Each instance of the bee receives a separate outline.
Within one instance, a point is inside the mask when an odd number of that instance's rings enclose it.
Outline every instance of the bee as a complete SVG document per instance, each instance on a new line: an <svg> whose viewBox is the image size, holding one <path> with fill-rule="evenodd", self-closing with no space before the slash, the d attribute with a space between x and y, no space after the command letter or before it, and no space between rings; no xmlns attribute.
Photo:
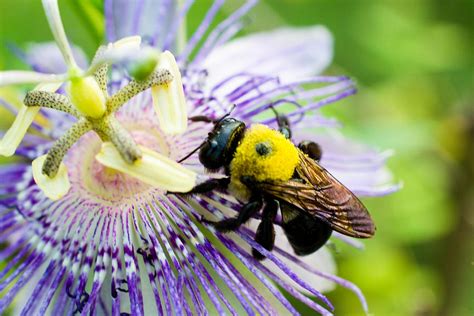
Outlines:
<svg viewBox="0 0 474 316"><path fill-rule="evenodd" d="M319 164L322 153L321 148L316 142L304 141L295 146L291 141L291 131L288 119L272 108L277 118L278 130L272 129L265 125L257 124L247 127L245 123L227 115L217 121L201 116L189 118L190 120L212 122L216 125L203 143L179 162L183 161L199 150L199 160L206 169L212 171L223 170L227 177L216 179L211 179L195 186L188 194L200 194L216 190L226 190L244 204L235 218L229 218L216 222L203 219L203 221L212 225L220 232L234 231L256 214L261 211L261 219L256 232L255 241L269 251L273 250L275 239L274 223L279 209L281 213L281 225L287 238L295 253L301 256L313 253L324 245L334 231L356 238L371 238L375 232L375 226L366 208L356 196ZM252 248L252 255L259 260L264 259L264 255Z"/></svg>

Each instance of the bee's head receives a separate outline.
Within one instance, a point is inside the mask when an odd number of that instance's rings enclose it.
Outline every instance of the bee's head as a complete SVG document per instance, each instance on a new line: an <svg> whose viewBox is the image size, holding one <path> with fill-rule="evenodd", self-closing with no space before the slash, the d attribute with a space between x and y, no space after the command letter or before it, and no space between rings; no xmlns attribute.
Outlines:
<svg viewBox="0 0 474 316"><path fill-rule="evenodd" d="M199 154L199 159L205 168L212 170L215 170L228 165L232 159L235 150L245 131L245 125L244 123L233 118L228 117L219 121L215 126L212 132L210 132L206 141L201 148Z"/></svg>

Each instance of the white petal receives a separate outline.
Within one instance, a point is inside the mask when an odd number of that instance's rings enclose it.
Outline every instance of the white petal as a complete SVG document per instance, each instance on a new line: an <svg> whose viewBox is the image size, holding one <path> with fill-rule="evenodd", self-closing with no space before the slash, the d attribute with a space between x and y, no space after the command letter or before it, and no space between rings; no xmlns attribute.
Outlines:
<svg viewBox="0 0 474 316"><path fill-rule="evenodd" d="M3 86L15 84L41 83L52 83L65 81L67 77L64 75L46 74L30 71L4 71L0 73L0 87Z"/></svg>
<svg viewBox="0 0 474 316"><path fill-rule="evenodd" d="M173 81L167 85L152 87L153 104L158 117L161 129L168 134L181 134L187 129L187 106L180 71L175 59L173 55L168 51L166 51L160 55L159 67L169 70L173 76Z"/></svg>
<svg viewBox="0 0 474 316"><path fill-rule="evenodd" d="M268 32L259 33L236 39L221 46L212 51L206 60L204 66L207 70L209 75L208 79L209 88L234 74L241 73L248 73L257 75L278 76L282 82L292 81L320 73L331 63L333 52L333 40L329 31L324 26L313 26L304 28L282 28Z"/></svg>
<svg viewBox="0 0 474 316"><path fill-rule="evenodd" d="M101 65L105 64L109 64L128 59L132 57L140 52L141 38L140 36L130 36L121 39L113 43L109 43L104 51L99 56L95 58L87 71L85 75L90 75L94 73Z"/></svg>
<svg viewBox="0 0 474 316"><path fill-rule="evenodd" d="M27 131L41 107L27 107L22 105L12 125L8 130L0 141L0 155L8 157L13 155L24 137ZM39 90L53 92L57 90L61 85L61 83L53 83L51 84L41 84L36 87L35 90Z"/></svg>
<svg viewBox="0 0 474 316"><path fill-rule="evenodd" d="M129 175L155 187L174 192L188 192L196 185L196 174L171 159L144 147L140 147L143 153L143 157L132 164L129 164L124 161L115 147L109 141L102 144L101 150L95 157L101 164Z"/></svg>
<svg viewBox="0 0 474 316"><path fill-rule="evenodd" d="M60 14L58 6L57 0L42 0L44 10L51 30L58 46L61 51L66 63L69 68L76 68L77 66L70 46L65 33Z"/></svg>
<svg viewBox="0 0 474 316"><path fill-rule="evenodd" d="M68 177L67 169L62 161L57 174L53 179L43 174L42 171L43 164L46 159L47 155L44 155L37 158L32 162L33 176L34 179L39 188L41 189L48 198L55 201L60 199L67 194L70 188L70 183Z"/></svg>

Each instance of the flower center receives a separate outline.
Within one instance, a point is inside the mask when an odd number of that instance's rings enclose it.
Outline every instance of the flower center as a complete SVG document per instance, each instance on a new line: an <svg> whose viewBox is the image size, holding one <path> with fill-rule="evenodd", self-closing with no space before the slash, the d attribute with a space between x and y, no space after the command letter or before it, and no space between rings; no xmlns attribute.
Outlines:
<svg viewBox="0 0 474 316"><path fill-rule="evenodd" d="M110 204L125 203L128 201L135 201L140 198L140 195L145 194L151 190L159 190L137 179L100 164L94 157L99 153L102 143L99 137L93 132L89 132L81 138L79 142L72 148L67 158L66 163L70 172L70 179L74 192L77 192L80 196L102 204ZM170 142L152 121L154 118L147 119L143 118L137 120L131 117L124 117L124 115L116 116L130 133L137 144L144 146L167 156L171 156L170 147Z"/></svg>

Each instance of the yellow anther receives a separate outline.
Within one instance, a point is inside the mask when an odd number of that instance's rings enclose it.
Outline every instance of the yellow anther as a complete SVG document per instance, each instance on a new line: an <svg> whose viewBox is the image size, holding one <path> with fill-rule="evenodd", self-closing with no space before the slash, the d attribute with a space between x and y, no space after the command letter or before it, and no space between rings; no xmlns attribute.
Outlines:
<svg viewBox="0 0 474 316"><path fill-rule="evenodd" d="M42 169L44 162L46 159L47 155L43 155L33 160L32 165L33 177L35 181L38 186L48 198L55 201L60 199L64 196L69 192L71 186L69 181L67 169L64 163L61 163L58 172L55 177L51 178L43 174Z"/></svg>
<svg viewBox="0 0 474 316"><path fill-rule="evenodd" d="M125 162L115 147L109 142L102 143L101 151L96 155L96 159L103 165L131 176L154 187L169 191L178 192L187 192L193 188L196 184L196 179L197 175L192 171L187 169L173 160L159 153L153 151L145 147L140 146L143 156L132 164Z"/></svg>
<svg viewBox="0 0 474 316"><path fill-rule="evenodd" d="M156 86L152 87L152 92L153 104L159 120L160 127L166 134L175 135L185 133L187 126L187 104L183 88L183 84L179 68L175 58L169 51L166 51L160 55L158 66L160 68L166 69L171 72L173 79L169 84Z"/></svg>

